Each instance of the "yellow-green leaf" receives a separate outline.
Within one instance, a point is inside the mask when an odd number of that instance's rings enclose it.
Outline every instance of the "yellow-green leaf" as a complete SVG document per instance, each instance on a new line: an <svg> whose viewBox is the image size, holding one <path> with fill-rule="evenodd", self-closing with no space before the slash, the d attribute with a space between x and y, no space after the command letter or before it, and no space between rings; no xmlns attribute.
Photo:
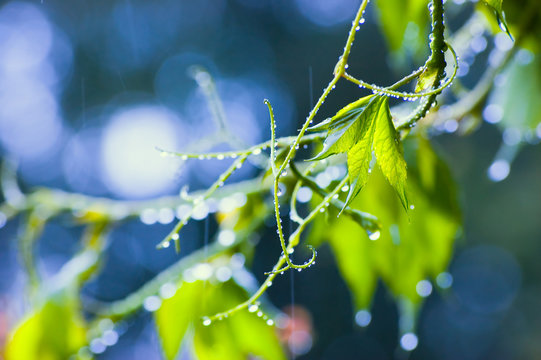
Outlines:
<svg viewBox="0 0 541 360"><path fill-rule="evenodd" d="M45 360L64 360L77 353L79 349L86 344L86 330L83 319L79 311L79 303L76 292L72 288L68 288L49 299L40 307L26 317L14 330L11 334L6 345L6 360L36 359Z"/></svg>
<svg viewBox="0 0 541 360"><path fill-rule="evenodd" d="M499 26L501 30L507 33L512 40L512 37L505 19L505 15L503 11L503 0L483 0L484 5L485 4L493 11Z"/></svg>
<svg viewBox="0 0 541 360"><path fill-rule="evenodd" d="M405 188L407 174L406 163L404 159L400 140L398 134L395 129L392 121L387 98L383 97L378 110L375 128L374 139L374 150L378 165L386 178L396 191L401 201L404 208L408 210L408 203L406 195Z"/></svg>
<svg viewBox="0 0 541 360"><path fill-rule="evenodd" d="M541 54L531 54L532 58L531 61L525 64L518 61L516 57L509 65L503 74L504 82L501 86L496 86L493 91L489 99L489 104L501 113L501 120L498 118L493 121L499 120L498 125L504 129L511 129L518 132L523 136L530 132L534 132L541 122L541 105L539 101L539 94L541 91Z"/></svg>
<svg viewBox="0 0 541 360"><path fill-rule="evenodd" d="M180 348L183 339L190 325L201 316L200 311L199 297L201 296L203 290L203 286L202 282L196 282L192 283L183 283L172 297L164 300L161 307L154 313L155 323L165 359L170 360L175 358Z"/></svg>
<svg viewBox="0 0 541 360"><path fill-rule="evenodd" d="M427 6L429 1L423 0L377 0L376 4L379 16L379 22L391 51L397 51L403 49L417 56L421 56L426 48L425 35L428 28L429 16Z"/></svg>
<svg viewBox="0 0 541 360"><path fill-rule="evenodd" d="M227 318L213 321L209 324L203 324L202 317L224 311L234 307L245 300L248 296L245 290L232 281L216 284L200 281L192 283L183 283L173 297L163 301L161 308L154 315L156 325L165 358L169 360L175 358L179 351L183 342L192 341L194 350L199 360L228 359L236 359L243 360L248 359L252 356L268 360L280 360L285 358L274 327L267 325L265 320L247 311L241 311Z"/></svg>
<svg viewBox="0 0 541 360"><path fill-rule="evenodd" d="M406 140L405 147L406 154L411 161L409 168L409 192L414 208L407 215L402 209L403 205L390 191L390 186L380 170L375 169L366 186L365 190L351 203L351 207L372 213L382 222L381 232L371 234L350 218L342 216L338 220L331 214L327 223L323 217L319 217L314 224L310 236L310 242L316 246L327 240L337 260L337 265L343 278L352 292L355 310L367 309L372 299L377 279L381 279L401 303L400 309L407 312L407 316L413 316L423 298L417 293L417 284L422 280L430 280L446 269L451 256L455 237L460 227L461 216L456 198L455 185L445 164L432 148L429 142L421 137ZM405 332L413 329L400 329Z"/></svg>
<svg viewBox="0 0 541 360"><path fill-rule="evenodd" d="M419 77L416 85L415 92L420 92L432 88L436 83L439 79L440 73L443 71L438 67L431 66L428 63L426 67L423 71Z"/></svg>
<svg viewBox="0 0 541 360"><path fill-rule="evenodd" d="M366 96L350 104L343 108L334 116L328 121L314 127L310 130L318 130L327 129L328 131L322 150L313 160L317 160L325 158L335 154L344 153L350 150L356 143L362 139L367 128L371 127L371 122L377 109L376 103L377 97L373 96Z"/></svg>

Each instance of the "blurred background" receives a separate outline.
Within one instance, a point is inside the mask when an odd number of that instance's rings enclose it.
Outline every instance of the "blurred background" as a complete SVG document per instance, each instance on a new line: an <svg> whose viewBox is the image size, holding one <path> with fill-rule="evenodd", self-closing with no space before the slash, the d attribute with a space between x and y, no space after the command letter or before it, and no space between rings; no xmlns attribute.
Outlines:
<svg viewBox="0 0 541 360"><path fill-rule="evenodd" d="M227 165L213 161L185 163L160 156L155 147L173 150L188 149L215 127L203 96L190 72L192 65L204 66L214 78L232 131L242 143L252 145L268 138L268 115L262 99L270 99L276 112L279 136L294 134L330 78L360 0L148 0L44 1L5 1L0 4L0 157L18 162L18 176L24 190L44 186L117 199L143 199L177 194L184 184L195 190L209 186ZM541 127L525 142L493 125L507 115L494 99L482 114L485 121L469 136L458 135L456 122L446 122L433 139L447 160L459 186L464 219L464 235L459 239L449 271L437 288L450 288L444 293L422 288L427 298L419 319L418 339L406 339L403 348L416 348L408 356L412 359L528 359L541 358L541 279L541 225L541 146ZM321 248L316 266L302 273L286 275L268 291L271 302L287 313L294 309L297 333L283 331L284 341L295 359L393 359L399 345L396 303L382 286L378 289L371 314L353 314L350 295L327 247ZM151 214L114 231L102 273L83 288L83 295L105 301L121 298L138 288L178 258L173 251L155 251L155 244L170 231L173 214ZM370 3L351 56L349 71L366 81L388 85L420 65L427 51L424 31L413 28L408 36L421 39L422 47L404 46L395 50L380 30L378 13ZM0 349L9 331L27 310L24 288L26 280L16 254L17 221L7 222L0 212ZM159 359L161 355L150 315L136 315L114 346L94 350L98 359ZM74 254L81 231L68 226L59 219L48 224L38 246L38 268L44 278L55 273ZM478 57L462 57L460 77L468 87L478 80L493 52L508 49L510 41L479 26L471 31L469 47ZM345 83L330 96L318 115L319 121L365 93ZM214 225L197 220L184 229L183 251L187 253L201 246ZM456 0L447 2L449 28L458 30L474 11L474 3ZM254 272L260 281L276 254L272 251L256 250ZM250 164L234 175L236 180L251 178L259 170ZM502 160L496 155L503 143L521 149ZM530 50L516 54L524 66L534 61ZM218 144L204 150L228 150L227 144ZM534 97L541 98L537 88L531 88Z"/></svg>

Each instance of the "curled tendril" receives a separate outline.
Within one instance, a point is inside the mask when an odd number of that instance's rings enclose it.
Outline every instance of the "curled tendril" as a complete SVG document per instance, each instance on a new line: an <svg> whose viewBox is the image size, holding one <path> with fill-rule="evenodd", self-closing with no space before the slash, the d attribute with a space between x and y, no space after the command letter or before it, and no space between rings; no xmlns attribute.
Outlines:
<svg viewBox="0 0 541 360"><path fill-rule="evenodd" d="M436 95L440 93L452 83L456 76L458 68L458 58L456 53L454 49L446 42L447 47L450 51L453 57L454 65L452 74L443 84L438 87L434 89L421 92L417 93L410 93L392 90L393 86L386 88L382 87L372 84L370 84L362 80L357 79L350 75L346 73L343 74L343 77L347 80L360 86L382 95L412 99L421 98L426 97L432 95ZM419 76L421 72L422 73L421 68L412 74L418 74L415 76Z"/></svg>
<svg viewBox="0 0 541 360"><path fill-rule="evenodd" d="M290 266L289 264L281 268L267 272L265 272L265 275L268 275L281 273L287 270L292 268L301 270L309 267L314 264L315 261L317 256L317 251L311 245L307 245L307 249L308 248L312 251L312 255L310 259L302 265L298 265Z"/></svg>

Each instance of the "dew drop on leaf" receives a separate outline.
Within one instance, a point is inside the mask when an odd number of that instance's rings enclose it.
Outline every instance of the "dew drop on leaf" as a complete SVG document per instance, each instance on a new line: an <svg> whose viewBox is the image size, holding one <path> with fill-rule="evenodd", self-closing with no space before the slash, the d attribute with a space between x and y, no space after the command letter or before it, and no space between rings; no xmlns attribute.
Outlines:
<svg viewBox="0 0 541 360"><path fill-rule="evenodd" d="M380 231L377 231L373 232L369 230L367 230L367 234L370 240L374 241L379 239L381 234Z"/></svg>

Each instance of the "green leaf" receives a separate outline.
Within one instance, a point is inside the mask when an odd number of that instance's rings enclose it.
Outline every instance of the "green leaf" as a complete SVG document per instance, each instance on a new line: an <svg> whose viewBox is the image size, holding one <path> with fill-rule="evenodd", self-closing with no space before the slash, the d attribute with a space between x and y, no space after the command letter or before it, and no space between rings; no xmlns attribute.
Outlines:
<svg viewBox="0 0 541 360"><path fill-rule="evenodd" d="M430 66L433 64L427 64L426 68L423 71L419 77L417 83L415 90L416 93L432 88L436 82L439 78L441 72L441 68L434 66Z"/></svg>
<svg viewBox="0 0 541 360"><path fill-rule="evenodd" d="M541 92L541 54L532 55L532 60L526 64L519 62L516 57L508 66L502 75L505 82L499 86L495 86L490 97L488 102L502 111L502 117L498 124L502 129L510 129L517 130L523 135L535 131L541 122L541 105L539 101L539 95Z"/></svg>
<svg viewBox="0 0 541 360"><path fill-rule="evenodd" d="M210 315L227 310L246 300L248 295L245 290L233 281L214 284L207 282L197 281L193 283L183 283L172 298L164 300L160 309L156 311L154 317L165 358L169 360L175 358L184 342L193 340L193 348L199 360L228 359L248 359L252 356L269 360L286 359L274 328L267 325L265 320L247 311L241 311L225 319L214 321L206 327L201 320L203 316Z"/></svg>
<svg viewBox="0 0 541 360"><path fill-rule="evenodd" d="M367 131L371 126L375 111L377 111L377 102L378 98L372 95L360 99L350 104L338 111L336 115L334 116L322 126L318 125L310 130L328 129L328 133L321 152L311 160L318 160L326 158L332 155L346 152L362 139Z"/></svg>
<svg viewBox="0 0 541 360"><path fill-rule="evenodd" d="M379 22L391 51L397 51L404 49L417 56L421 56L426 48L425 38L428 27L429 16L427 8L428 1L424 0L377 0L376 4L379 16Z"/></svg>
<svg viewBox="0 0 541 360"><path fill-rule="evenodd" d="M485 4L493 11L499 26L501 30L507 33L512 40L512 37L505 19L505 15L503 11L503 0L483 0L484 5Z"/></svg>
<svg viewBox="0 0 541 360"><path fill-rule="evenodd" d="M86 328L79 310L79 303L77 291L70 287L50 298L40 307L26 317L14 330L10 336L6 345L6 360L34 359L53 360L64 360L77 353L80 348L86 345Z"/></svg>
<svg viewBox="0 0 541 360"><path fill-rule="evenodd" d="M310 244L319 245L324 241L328 242L337 260L337 265L341 274L352 293L355 310L369 309L378 279L381 279L400 303L400 309L408 316L414 316L422 299L416 291L416 287L419 281L433 278L446 269L451 257L455 237L460 227L461 216L456 198L456 190L447 167L440 157L436 154L427 140L422 138L413 138L406 141L404 145L404 151L410 161L408 187L414 209L407 214L402 210L403 204L389 190L389 185L382 171L374 170L363 192L352 202L349 206L374 214L383 224L378 237L375 233L371 235L356 222L347 217L336 218L331 214L327 223L323 217L318 217L313 225L310 235ZM405 327L402 331L412 331Z"/></svg>
<svg viewBox="0 0 541 360"><path fill-rule="evenodd" d="M170 360L175 358L180 348L183 339L189 327L193 321L200 317L199 301L199 297L203 290L203 282L195 282L193 283L183 283L173 297L164 300L161 307L154 313L154 317L158 335L161 343L165 359Z"/></svg>
<svg viewBox="0 0 541 360"><path fill-rule="evenodd" d="M408 203L405 191L405 184L407 175L406 164L401 147L401 143L397 132L394 127L391 116L387 98L383 97L378 110L374 138L374 150L379 167L386 178L396 191L403 205L407 212L408 207Z"/></svg>
<svg viewBox="0 0 541 360"><path fill-rule="evenodd" d="M311 160L318 160L337 154L347 152L347 160L350 188L345 204L345 207L353 200L368 181L373 149L379 165L390 184L394 187L407 211L407 201L405 191L405 183L407 175L406 164L402 155L400 141L392 121L387 97L371 95L360 99L343 108L333 117L322 125L318 125L317 129L327 129L328 133L324 143L323 150Z"/></svg>

